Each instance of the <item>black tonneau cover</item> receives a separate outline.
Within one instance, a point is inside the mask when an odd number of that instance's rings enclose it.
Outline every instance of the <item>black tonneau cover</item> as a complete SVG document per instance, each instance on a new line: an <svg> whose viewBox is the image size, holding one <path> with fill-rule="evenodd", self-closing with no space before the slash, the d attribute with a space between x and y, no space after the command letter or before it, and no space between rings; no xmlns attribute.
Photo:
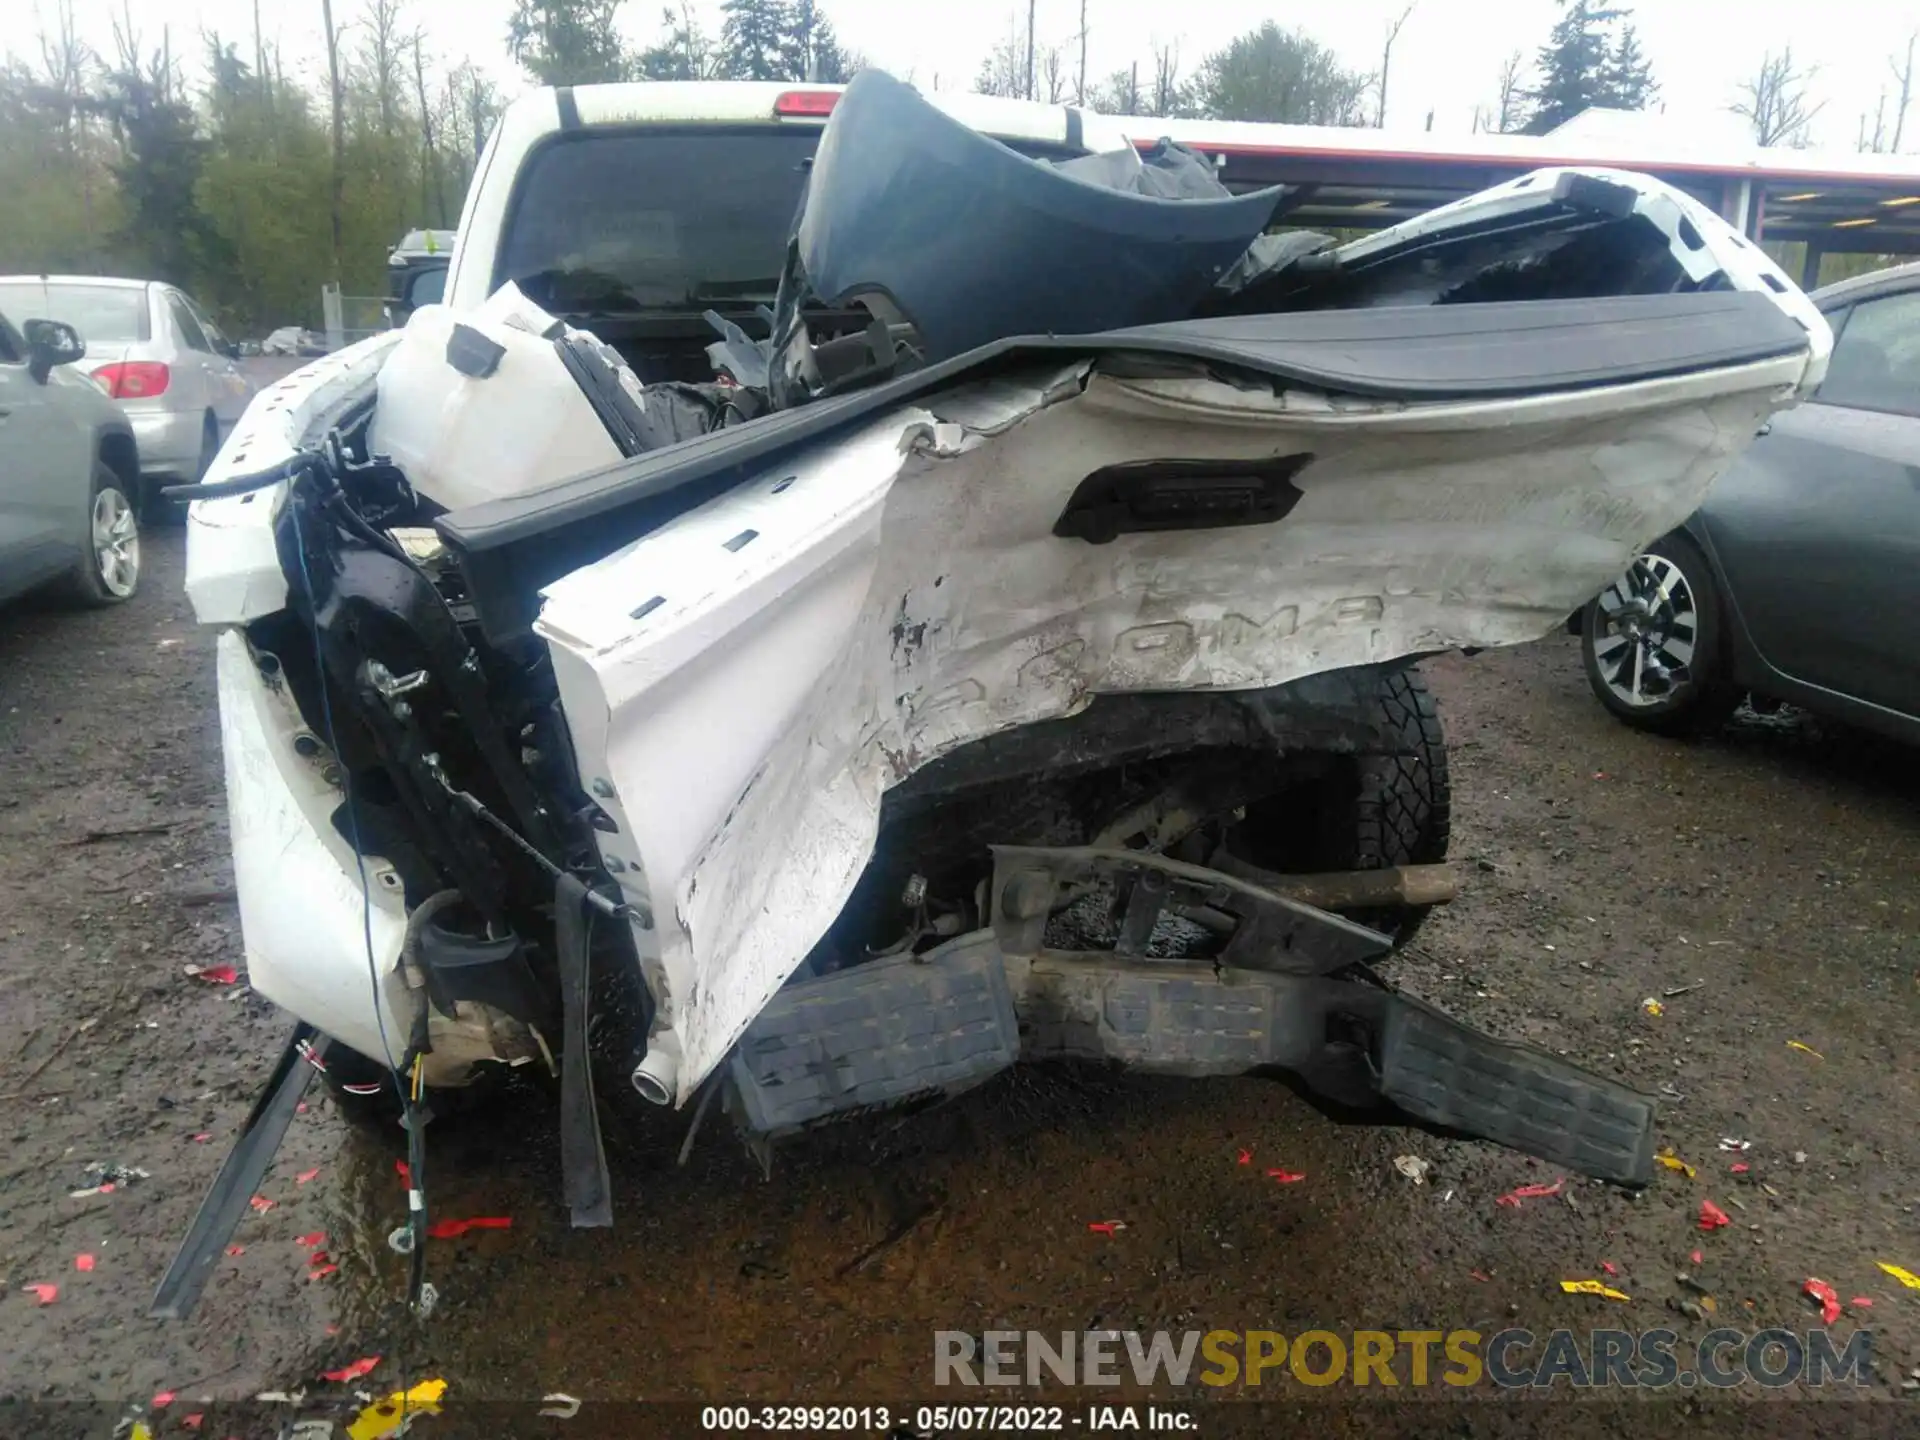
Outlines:
<svg viewBox="0 0 1920 1440"><path fill-rule="evenodd" d="M525 636L539 611L539 589L762 470L795 448L966 378L1065 355L1183 359L1329 392L1421 402L1516 397L1612 385L1766 360L1806 349L1807 333L1763 294L1742 290L1485 304L1379 307L1188 320L1086 336L1013 336L871 388L774 414L639 456L530 494L452 511L435 524L459 556L487 638L498 645Z"/></svg>

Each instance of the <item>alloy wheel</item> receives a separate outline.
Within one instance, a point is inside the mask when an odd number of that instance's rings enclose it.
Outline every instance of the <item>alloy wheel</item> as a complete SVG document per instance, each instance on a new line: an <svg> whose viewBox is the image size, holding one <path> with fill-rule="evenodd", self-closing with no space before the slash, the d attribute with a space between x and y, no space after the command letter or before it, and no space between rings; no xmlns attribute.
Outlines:
<svg viewBox="0 0 1920 1440"><path fill-rule="evenodd" d="M1603 684L1625 705L1637 708L1666 704L1693 679L1693 664L1699 628L1698 608L1692 586L1678 566L1662 554L1646 553L1637 558L1626 572L1598 597L1599 627L1592 640L1596 669Z"/></svg>
<svg viewBox="0 0 1920 1440"><path fill-rule="evenodd" d="M140 567L140 542L136 518L124 494L116 488L105 487L96 494L93 505L91 532L98 574L105 590L115 598L124 599L132 595L137 587Z"/></svg>

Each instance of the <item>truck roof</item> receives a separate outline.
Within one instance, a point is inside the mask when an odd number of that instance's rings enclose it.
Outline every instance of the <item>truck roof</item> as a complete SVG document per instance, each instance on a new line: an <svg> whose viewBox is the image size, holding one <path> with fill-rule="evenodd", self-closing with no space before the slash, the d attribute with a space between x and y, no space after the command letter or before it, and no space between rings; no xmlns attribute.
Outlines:
<svg viewBox="0 0 1920 1440"><path fill-rule="evenodd" d="M817 131L824 126L844 86L772 82L697 81L693 82L638 82L534 89L513 100L494 127L470 185L449 273L446 300L456 308L470 308L484 302L494 283L494 266L517 176L535 150L566 135L654 126L679 128L765 126ZM924 98L967 127L1010 143L1059 147L1066 153L1121 148L1142 123L1101 116L1072 107L950 91L934 91Z"/></svg>

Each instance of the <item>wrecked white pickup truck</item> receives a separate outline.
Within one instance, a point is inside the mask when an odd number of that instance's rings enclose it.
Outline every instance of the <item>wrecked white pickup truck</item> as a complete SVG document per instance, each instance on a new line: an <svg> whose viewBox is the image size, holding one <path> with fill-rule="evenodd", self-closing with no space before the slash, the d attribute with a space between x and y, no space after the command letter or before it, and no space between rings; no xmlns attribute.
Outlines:
<svg viewBox="0 0 1920 1440"><path fill-rule="evenodd" d="M1652 1102L1617 1083L1477 1031L1398 991L1374 967L1445 888L1446 764L1419 657L1541 637L1689 512L1770 415L1819 383L1832 342L1825 321L1771 262L1701 204L1633 173L1544 169L1351 244L1272 229L1280 192L1230 193L1200 155L1150 139L1096 155L1004 104L975 122L874 72L835 92L668 85L538 92L509 110L479 167L442 305L264 392L193 496L187 587L200 620L219 629L219 696L237 882L251 983L304 1022L295 1046L338 1082L428 1096L495 1062L556 1072L566 1191L577 1223L609 1222L589 1051L609 1046L641 1095L673 1106L711 1095L754 1137L975 1084L1021 1059L1080 1056L1191 1076L1285 1069L1342 1110L1488 1139L1627 1185L1650 1178ZM293 1102L270 1090L258 1128Z"/></svg>

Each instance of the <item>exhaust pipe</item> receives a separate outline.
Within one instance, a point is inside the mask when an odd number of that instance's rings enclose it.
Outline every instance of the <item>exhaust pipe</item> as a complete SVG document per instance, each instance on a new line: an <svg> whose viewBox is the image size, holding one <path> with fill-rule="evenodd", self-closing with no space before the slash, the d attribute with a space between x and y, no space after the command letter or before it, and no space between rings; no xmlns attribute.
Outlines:
<svg viewBox="0 0 1920 1440"><path fill-rule="evenodd" d="M679 1041L670 1030L662 1030L651 1037L647 1051L632 1073L631 1083L642 1098L655 1105L666 1106L673 1104L682 1059Z"/></svg>

